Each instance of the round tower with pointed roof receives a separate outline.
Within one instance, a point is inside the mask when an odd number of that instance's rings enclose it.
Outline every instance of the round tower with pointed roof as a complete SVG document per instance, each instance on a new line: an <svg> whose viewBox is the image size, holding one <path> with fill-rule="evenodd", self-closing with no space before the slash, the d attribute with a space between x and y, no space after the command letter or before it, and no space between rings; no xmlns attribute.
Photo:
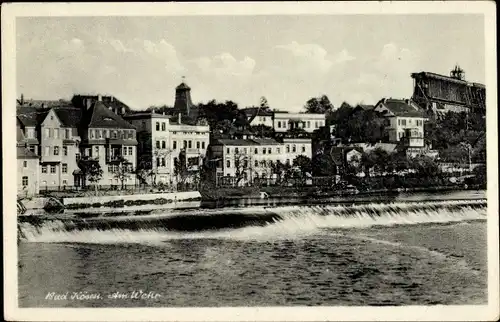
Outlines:
<svg viewBox="0 0 500 322"><path fill-rule="evenodd" d="M183 77L183 80L181 84L176 87L176 93L174 106L174 110L178 113L180 113L184 115L190 116L191 108L193 104L192 103L190 90L192 89L185 83L185 77Z"/></svg>

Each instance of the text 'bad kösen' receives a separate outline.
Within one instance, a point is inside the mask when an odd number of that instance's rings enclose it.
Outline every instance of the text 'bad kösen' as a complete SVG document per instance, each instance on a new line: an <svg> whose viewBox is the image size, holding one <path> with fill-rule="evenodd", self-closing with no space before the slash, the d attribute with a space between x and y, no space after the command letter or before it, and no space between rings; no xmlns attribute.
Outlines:
<svg viewBox="0 0 500 322"><path fill-rule="evenodd" d="M152 300L160 298L161 294L154 292L150 291L136 290L138 291L122 292L114 292L106 294L97 293L81 292L66 292L64 293L48 292L44 299L49 300L56 300L54 301L63 300L100 300L109 299L113 300L122 299Z"/></svg>

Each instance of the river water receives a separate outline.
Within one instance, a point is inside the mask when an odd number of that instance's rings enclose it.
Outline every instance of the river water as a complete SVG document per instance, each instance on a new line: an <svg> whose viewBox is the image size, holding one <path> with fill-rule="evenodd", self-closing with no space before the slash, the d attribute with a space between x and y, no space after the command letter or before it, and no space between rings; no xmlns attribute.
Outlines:
<svg viewBox="0 0 500 322"><path fill-rule="evenodd" d="M19 244L19 307L141 307L232 306L377 305L487 304L486 222L487 213L485 193L468 191L443 194L411 195L385 200L339 203L233 207L183 210L179 213L163 213L158 209L146 216L113 217L92 219L45 221L36 225L24 222L19 224L23 237ZM46 295L53 293L63 295L57 300ZM74 291L79 299L71 298Z"/></svg>

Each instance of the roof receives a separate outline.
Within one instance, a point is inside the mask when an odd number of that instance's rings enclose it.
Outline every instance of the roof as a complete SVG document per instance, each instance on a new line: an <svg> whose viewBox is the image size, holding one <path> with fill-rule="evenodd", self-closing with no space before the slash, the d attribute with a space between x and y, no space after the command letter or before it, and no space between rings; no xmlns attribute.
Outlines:
<svg viewBox="0 0 500 322"><path fill-rule="evenodd" d="M381 103L391 112L396 116L405 117L424 117L424 113L422 110L418 109L410 104L408 100L388 99L383 99L378 103Z"/></svg>
<svg viewBox="0 0 500 322"><path fill-rule="evenodd" d="M446 75L436 74L438 73L428 72L423 71L418 73L413 73L411 74L412 78L415 78L425 76L423 77L438 79L446 81L454 82L462 84L467 84L479 87L485 87L485 85L480 83L468 82L468 81L455 78Z"/></svg>
<svg viewBox="0 0 500 322"><path fill-rule="evenodd" d="M16 133L16 138L18 143L20 142L24 142L25 138L24 134L21 128L18 127Z"/></svg>
<svg viewBox="0 0 500 322"><path fill-rule="evenodd" d="M53 109L63 126L64 127L69 127L73 128L78 127L81 121L82 117L82 113L81 109L75 108L71 106L67 106L69 107L57 107Z"/></svg>
<svg viewBox="0 0 500 322"><path fill-rule="evenodd" d="M397 144L393 143L377 143L373 144L365 143L354 143L353 146L360 148L365 151L370 151L379 148L389 153L395 152L397 148Z"/></svg>
<svg viewBox="0 0 500 322"><path fill-rule="evenodd" d="M177 86L176 89L177 90L189 90L191 89L188 85L183 82Z"/></svg>
<svg viewBox="0 0 500 322"><path fill-rule="evenodd" d="M24 147L17 147L17 159L23 159L30 158L37 159L40 157L37 155L33 152L29 150Z"/></svg>
<svg viewBox="0 0 500 322"><path fill-rule="evenodd" d="M271 145L280 145L280 143L275 140L271 139L219 139L217 140L216 140L214 145L221 145L242 146L252 146Z"/></svg>
<svg viewBox="0 0 500 322"><path fill-rule="evenodd" d="M23 100L23 106L30 107L39 107L37 108L45 107L49 108L63 105L70 104L70 102L66 100L61 99L59 100L39 100L29 99L27 100ZM20 99L16 102L21 105L21 103Z"/></svg>
<svg viewBox="0 0 500 322"><path fill-rule="evenodd" d="M364 110L364 111L368 111L373 109L376 107L373 105L369 105L359 104L355 107L358 108L358 107L360 108Z"/></svg>
<svg viewBox="0 0 500 322"><path fill-rule="evenodd" d="M16 108L16 114L21 123L25 126L33 127L37 125L37 113L38 113L35 107L31 106L22 106L18 105Z"/></svg>
<svg viewBox="0 0 500 322"><path fill-rule="evenodd" d="M265 109L261 109L260 107L249 107L251 108L246 108L241 110L248 116L246 117L261 116L272 116L273 114L273 112L269 110Z"/></svg>
<svg viewBox="0 0 500 322"><path fill-rule="evenodd" d="M90 121L88 125L89 128L111 128L132 129L136 128L126 121L121 117L108 109L108 108L103 102L97 101L91 106L90 111L91 116Z"/></svg>

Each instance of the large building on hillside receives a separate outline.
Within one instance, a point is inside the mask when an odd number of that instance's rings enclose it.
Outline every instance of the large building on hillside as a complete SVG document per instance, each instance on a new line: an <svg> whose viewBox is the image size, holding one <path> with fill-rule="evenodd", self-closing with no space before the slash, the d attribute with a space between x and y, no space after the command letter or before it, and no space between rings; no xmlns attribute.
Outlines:
<svg viewBox="0 0 500 322"><path fill-rule="evenodd" d="M218 181L230 179L231 184L243 185L254 182L257 179L271 179L275 176L272 172L272 165L279 161L284 164L288 164L292 165L296 157L300 155L312 158L311 139L285 139L281 142L271 139L244 138L246 139L220 139L213 143L210 148L209 161L214 163L210 167L215 173L214 175Z"/></svg>
<svg viewBox="0 0 500 322"><path fill-rule="evenodd" d="M183 123L182 115L172 116L148 112L149 113L138 113L125 116L125 119L135 126L139 143L138 148L138 166L151 171L151 175L147 178L143 178L144 183L154 183L173 184L177 181L175 174L175 164L181 159L179 154L184 153L185 157L186 167L191 170L197 171L202 163L208 147L210 136L210 130L208 125L201 121L196 124L189 124Z"/></svg>
<svg viewBox="0 0 500 322"><path fill-rule="evenodd" d="M98 161L103 172L102 178L97 184L102 187L122 185L116 174L120 155L129 161L131 171L136 165L136 139L135 128L114 112L114 105L103 101L102 96L78 96L73 97L72 102L62 101L58 103L38 105L21 102L17 108L17 115L18 129L24 136L24 147L39 157L39 171L38 184L41 190L58 190L85 184L85 179L78 166L78 161L82 156L94 159ZM135 185L135 176L132 172L124 185Z"/></svg>
<svg viewBox="0 0 500 322"><path fill-rule="evenodd" d="M281 111L264 110L259 108L248 108L243 110L247 116L249 122L251 126L264 125L273 128L276 133L283 133L295 129L302 129L308 133L312 133L316 130L324 126L325 126L325 114L301 113L292 113Z"/></svg>
<svg viewBox="0 0 500 322"><path fill-rule="evenodd" d="M411 76L414 80L414 90L412 98L417 104L423 108L432 110L439 114L445 113L449 111L459 112L468 111L481 113L485 113L486 107L486 89L483 84L475 83L464 80L464 72L457 66L451 72L449 76L428 72L413 73Z"/></svg>

